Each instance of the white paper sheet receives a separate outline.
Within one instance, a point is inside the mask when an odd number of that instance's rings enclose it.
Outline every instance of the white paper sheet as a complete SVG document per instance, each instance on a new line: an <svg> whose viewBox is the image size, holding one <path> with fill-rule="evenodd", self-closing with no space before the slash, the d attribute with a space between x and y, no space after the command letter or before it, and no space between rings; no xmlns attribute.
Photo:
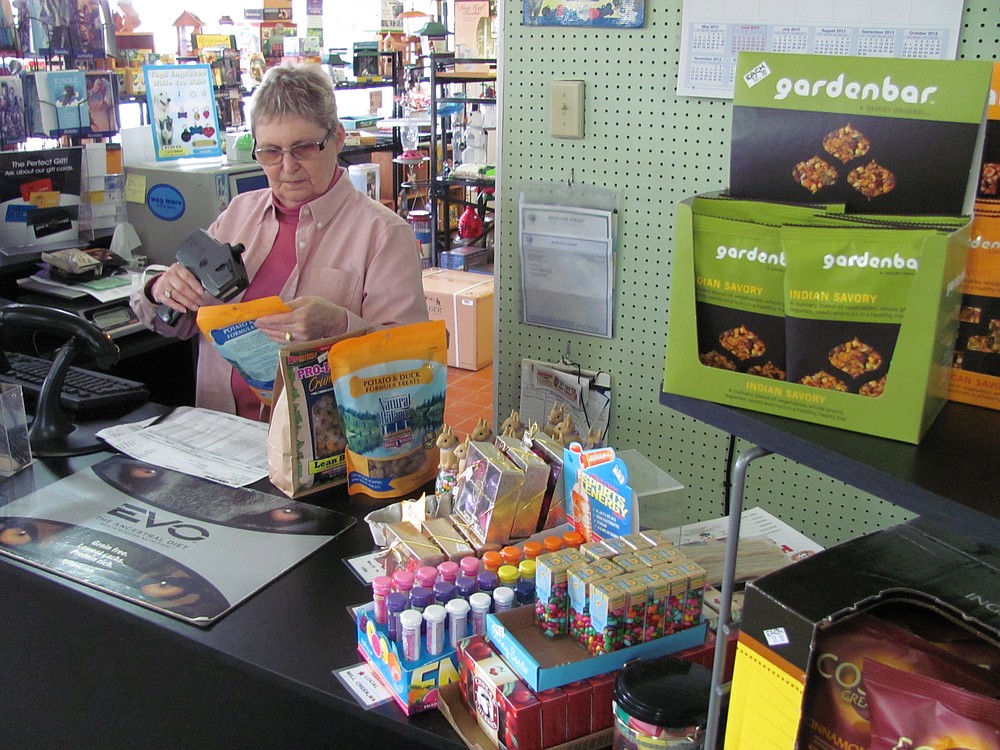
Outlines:
<svg viewBox="0 0 1000 750"><path fill-rule="evenodd" d="M115 448L132 457L155 465L218 482L233 487L248 485L268 475L266 448L268 425L229 414L192 407L179 407L163 419L119 425L100 431L97 435Z"/></svg>

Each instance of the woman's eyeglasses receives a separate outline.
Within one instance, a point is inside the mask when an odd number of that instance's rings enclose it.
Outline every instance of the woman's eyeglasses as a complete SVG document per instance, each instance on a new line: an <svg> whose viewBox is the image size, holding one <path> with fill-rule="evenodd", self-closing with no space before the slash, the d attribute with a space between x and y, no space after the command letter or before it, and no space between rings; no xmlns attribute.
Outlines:
<svg viewBox="0 0 1000 750"><path fill-rule="evenodd" d="M309 161L317 158L324 149L335 128L330 128L322 140L313 142L307 142L296 144L287 149L272 147L257 148L256 141L252 153L255 160L265 166L273 166L282 162L285 154L288 153L297 162Z"/></svg>

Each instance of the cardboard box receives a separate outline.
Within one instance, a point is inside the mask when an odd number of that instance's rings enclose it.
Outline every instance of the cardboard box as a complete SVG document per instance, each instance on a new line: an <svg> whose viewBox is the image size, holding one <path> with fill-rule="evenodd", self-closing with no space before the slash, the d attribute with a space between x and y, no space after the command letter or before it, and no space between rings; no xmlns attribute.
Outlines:
<svg viewBox="0 0 1000 750"><path fill-rule="evenodd" d="M389 639L386 627L376 623L374 619L374 604L367 604L355 610L358 639L358 651L373 668L383 683L390 689L397 704L407 715L435 708L438 704L439 688L443 685L454 682L458 676L456 650L449 645L447 638L443 652L437 655L430 655L422 648L421 658L412 662L404 661L401 645Z"/></svg>
<svg viewBox="0 0 1000 750"><path fill-rule="evenodd" d="M423 270L423 283L429 316L433 320L444 320L449 335L448 352L448 366L477 371L493 362L494 292L494 279L480 274L435 268Z"/></svg>
<svg viewBox="0 0 1000 750"><path fill-rule="evenodd" d="M699 361L694 260L692 198L678 204L666 358L663 391L743 408L917 444L946 402L953 348L957 331L960 296L959 285L964 272L969 235L969 223L949 233L940 232L934 240L925 244L901 320L884 392L878 397L868 397L707 366Z"/></svg>
<svg viewBox="0 0 1000 750"><path fill-rule="evenodd" d="M458 683L450 683L439 688L438 708L469 749L474 750L496 750L496 747L479 725L475 717L471 716L462 706ZM572 741L548 750L603 750L611 745L613 730L609 728ZM610 715L611 699L608 695L607 710Z"/></svg>
<svg viewBox="0 0 1000 750"><path fill-rule="evenodd" d="M706 628L705 622L675 634L592 658L585 648L571 638L547 638L536 624L533 607L520 607L505 613L487 615L487 638L531 689L537 691L560 686L616 670L633 658L649 658L673 653L704 643Z"/></svg>
<svg viewBox="0 0 1000 750"><path fill-rule="evenodd" d="M996 599L1000 586L1000 550L944 535L930 524L919 519L845 542L748 583L737 649L727 725L725 750L754 747L792 750L795 745L810 665L819 631L859 611L883 603L901 600L918 603L954 622L964 624L995 643L1000 636L1000 605ZM836 585L817 585L817 581L830 581Z"/></svg>

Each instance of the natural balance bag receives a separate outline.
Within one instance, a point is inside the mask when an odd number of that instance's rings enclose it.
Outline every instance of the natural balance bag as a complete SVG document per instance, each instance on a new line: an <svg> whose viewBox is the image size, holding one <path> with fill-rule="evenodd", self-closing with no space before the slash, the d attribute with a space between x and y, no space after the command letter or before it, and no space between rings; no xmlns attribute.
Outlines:
<svg viewBox="0 0 1000 750"><path fill-rule="evenodd" d="M408 495L435 477L438 470L438 449L434 442L443 425L447 376L447 345L444 321L430 321L379 330L364 336L342 340L330 347L330 368L337 404L347 440L346 457L349 493L384 498Z"/></svg>

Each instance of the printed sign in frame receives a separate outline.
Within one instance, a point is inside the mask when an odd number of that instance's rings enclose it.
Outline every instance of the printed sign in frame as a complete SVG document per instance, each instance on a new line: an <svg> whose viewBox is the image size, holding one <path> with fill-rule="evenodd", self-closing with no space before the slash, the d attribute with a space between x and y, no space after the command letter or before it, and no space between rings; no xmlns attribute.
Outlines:
<svg viewBox="0 0 1000 750"><path fill-rule="evenodd" d="M210 65L167 65L143 66L146 87L149 118L156 161L164 161L195 157L217 157L223 154L220 130Z"/></svg>

